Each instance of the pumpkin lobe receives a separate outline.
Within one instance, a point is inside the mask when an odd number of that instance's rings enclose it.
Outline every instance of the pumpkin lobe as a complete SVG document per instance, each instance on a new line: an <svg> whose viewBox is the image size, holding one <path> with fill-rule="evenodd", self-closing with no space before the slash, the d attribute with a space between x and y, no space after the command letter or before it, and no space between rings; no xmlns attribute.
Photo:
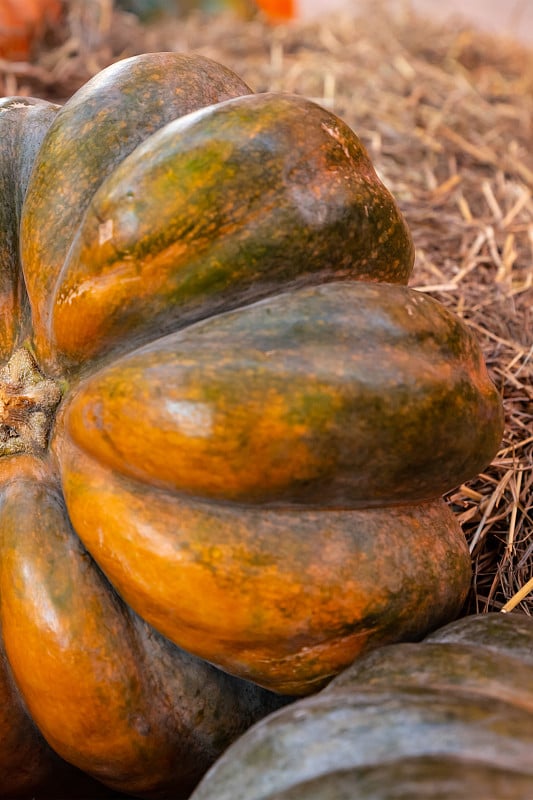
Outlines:
<svg viewBox="0 0 533 800"><path fill-rule="evenodd" d="M8 362L0 370L0 456L28 453L38 454L46 449L49 433L56 409L61 399L61 390L57 382L43 375L30 352L22 347L15 351Z"/></svg>

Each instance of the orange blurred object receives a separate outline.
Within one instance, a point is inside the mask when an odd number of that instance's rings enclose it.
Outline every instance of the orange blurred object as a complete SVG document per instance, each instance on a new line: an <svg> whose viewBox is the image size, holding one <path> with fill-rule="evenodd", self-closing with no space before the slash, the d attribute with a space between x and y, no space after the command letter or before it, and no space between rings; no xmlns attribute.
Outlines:
<svg viewBox="0 0 533 800"><path fill-rule="evenodd" d="M60 0L0 0L0 58L12 60L27 60L30 56L34 46L54 24L58 23L63 13L63 6Z"/></svg>
<svg viewBox="0 0 533 800"><path fill-rule="evenodd" d="M256 5L270 18L274 20L286 20L295 18L296 14L296 0L256 0Z"/></svg>

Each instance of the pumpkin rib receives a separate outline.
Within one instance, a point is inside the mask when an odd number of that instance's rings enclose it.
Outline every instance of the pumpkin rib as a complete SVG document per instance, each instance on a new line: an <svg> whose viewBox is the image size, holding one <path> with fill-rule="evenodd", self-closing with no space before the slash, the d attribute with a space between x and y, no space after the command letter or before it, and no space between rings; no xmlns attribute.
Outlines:
<svg viewBox="0 0 533 800"><path fill-rule="evenodd" d="M306 780L280 791L262 794L260 800L338 800L354 800L354 786L357 792L357 800L426 800L430 797L436 800L457 800L464 798L473 800L531 800L531 774L478 762L475 758L458 760L451 758L421 756L408 758L404 757L376 765L332 770L323 775ZM219 800L213 796L208 795L213 800Z"/></svg>
<svg viewBox="0 0 533 800"><path fill-rule="evenodd" d="M9 665L2 634L0 637L0 728L2 743L0 751L0 798L7 800L38 796L39 800L71 800L75 797L89 797L93 800L103 800L111 796L108 789L62 759L50 746L43 737L24 702ZM17 456L12 458L2 459L2 485L0 492L0 575L3 566L5 522L4 514L8 512L10 494L14 486L26 486L44 483L53 487L54 481L50 464L32 456ZM0 619L2 604L1 577L0 579ZM32 662L30 670L36 666Z"/></svg>
<svg viewBox="0 0 533 800"><path fill-rule="evenodd" d="M54 289L53 310L48 331L61 358L74 365L115 349L127 348L184 325L292 286L346 278L407 283L414 262L411 238L392 196L379 180L360 141L340 119L303 97L273 94L240 96L173 120L145 140L118 166L94 195Z"/></svg>
<svg viewBox="0 0 533 800"><path fill-rule="evenodd" d="M40 148L24 205L21 224L21 261L31 300L36 349L43 364L54 367L46 332L51 306L51 293L84 213L97 187L141 141L170 120L196 109L237 95L250 93L251 89L229 69L201 55L168 52L143 54L116 62L100 72L80 88L62 107Z"/></svg>
<svg viewBox="0 0 533 800"><path fill-rule="evenodd" d="M379 648L357 660L319 693L276 712L247 731L207 773L190 800L322 800L353 797L369 800L425 798L429 796L451 800L461 797L525 800L533 782L533 767L530 756L533 733L533 685L530 668L533 639L531 619L491 614L463 618L430 635L422 642L411 644L402 643Z"/></svg>
<svg viewBox="0 0 533 800"><path fill-rule="evenodd" d="M134 617L115 595L72 532L55 486L42 482L37 485L22 478L2 488L2 513L0 570L1 618L5 649L16 683L35 722L53 749L67 761L112 788L147 798L159 797L162 790L178 792L175 796L185 798L207 767L234 736L262 714L279 706L283 701L256 687L248 687L166 643L140 619Z"/></svg>
<svg viewBox="0 0 533 800"><path fill-rule="evenodd" d="M157 341L114 362L80 385L67 406L63 424L74 442L93 457L124 474L187 496L239 503L349 508L415 502L440 496L485 467L502 438L501 400L487 373L477 342L467 328L436 301L407 287L345 282L291 291L202 322Z"/></svg>
<svg viewBox="0 0 533 800"><path fill-rule="evenodd" d="M533 777L530 755L533 736L530 713L500 701L451 695L445 693L425 691L419 695L394 689L378 691L363 685L359 691L332 693L323 692L273 714L251 729L222 756L193 794L194 800L265 800L274 789L280 794L286 789L332 770L368 766L385 766L391 761L422 756L438 759L449 758L481 764Z"/></svg>
<svg viewBox="0 0 533 800"><path fill-rule="evenodd" d="M19 228L21 211L33 163L47 131L59 109L57 105L39 99L23 97L0 98L0 230L2 234L0 238L0 363L9 357L14 349L27 335L29 327L29 306L23 279L19 267Z"/></svg>
<svg viewBox="0 0 533 800"><path fill-rule="evenodd" d="M501 700L533 713L533 677L530 666L524 663L517 652L509 654L495 647L494 651L489 648L457 643L452 647L447 643L432 640L431 635L426 638L423 649L417 644L402 643L379 648L361 659L348 670L336 677L331 684L332 690L347 691L351 688L357 689L363 684L374 689L390 689L423 691L428 689L474 697L479 696ZM407 671L404 664L410 665Z"/></svg>
<svg viewBox="0 0 533 800"><path fill-rule="evenodd" d="M189 501L129 480L102 466L66 441L55 443L61 467L64 495L74 527L97 562L127 603L164 635L188 650L232 673L287 694L310 693L354 659L358 653L380 642L416 637L458 614L470 583L470 563L465 540L453 515L441 500L412 506L369 509L355 511L247 508Z"/></svg>
<svg viewBox="0 0 533 800"><path fill-rule="evenodd" d="M62 760L43 738L23 704L18 690L9 671L3 645L0 640L0 730L2 734L2 746L0 752L0 799L5 800L15 800L15 798L34 798L38 790L38 800L73 800L73 797L89 797L93 800L104 800L111 796L108 789L71 765Z"/></svg>
<svg viewBox="0 0 533 800"><path fill-rule="evenodd" d="M455 621L426 636L429 642L463 645L482 648L497 653L507 650L522 662L533 666L533 634L531 622L529 617L516 614L509 616L502 613L498 614L493 613L469 616Z"/></svg>
<svg viewBox="0 0 533 800"><path fill-rule="evenodd" d="M0 644L0 730L2 734L2 746L0 750L0 798L10 798L15 797L25 791L30 792L35 785L50 779L51 775L59 769L59 759L39 735L35 726L22 704L20 696L10 674L1 643Z"/></svg>

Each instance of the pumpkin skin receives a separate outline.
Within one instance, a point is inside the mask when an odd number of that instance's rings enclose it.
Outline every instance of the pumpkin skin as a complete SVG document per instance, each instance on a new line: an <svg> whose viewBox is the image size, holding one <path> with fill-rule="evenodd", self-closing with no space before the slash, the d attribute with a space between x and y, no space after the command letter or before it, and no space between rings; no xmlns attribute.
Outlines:
<svg viewBox="0 0 533 800"><path fill-rule="evenodd" d="M20 213L34 159L42 143L45 134L59 109L57 105L33 98L14 97L0 99L0 121L2 136L2 156L0 160L0 229L3 235L0 239L0 356L2 363L24 339L29 329L29 309L19 262L19 235Z"/></svg>
<svg viewBox="0 0 533 800"><path fill-rule="evenodd" d="M79 451L62 452L65 466L64 489L76 530L127 602L170 639L227 670L284 694L299 695L316 691L360 652L386 641L413 638L458 614L470 582L470 567L466 545L455 519L441 500L409 506L346 511L253 509L201 503L160 492L157 504L147 505L150 494L143 485L127 481L83 458ZM105 543L98 542L98 531L105 526L111 534ZM393 535L396 547L389 547Z"/></svg>
<svg viewBox="0 0 533 800"><path fill-rule="evenodd" d="M21 230L21 257L32 308L34 341L43 363L49 349L46 322L51 293L84 215L99 184L145 139L171 120L203 107L237 96L250 93L251 89L229 69L201 56L172 53L149 53L120 61L103 70L78 90L63 107L55 125L51 127L34 163L29 195L22 211Z"/></svg>
<svg viewBox="0 0 533 800"><path fill-rule="evenodd" d="M0 669L0 797L114 797L106 786L131 792L140 797L186 797L203 772L237 734L285 700L222 673L166 642L122 604L72 532L53 464L40 436L36 436L30 455L22 453L1 459L0 502L0 613L2 636ZM0 105L0 179L4 202L1 209L0 296L2 306L0 350L3 362L31 335L30 308L18 259L21 211L34 158L59 107L29 98L5 98ZM165 108L173 95L175 114L249 89L227 69L199 57L156 54L130 61L129 83L151 78L144 101ZM0 450L9 456L18 409L33 400L39 416L52 386L36 377L22 390L21 402L11 411L13 401L28 376L27 356L15 370L14 386L5 367L0 378ZM133 113L127 118L131 123L130 136L139 135L140 124ZM116 67L118 90L124 90L123 64ZM74 586L78 604L67 601ZM111 67L106 85L113 84ZM99 779L98 784L83 772Z"/></svg>
<svg viewBox="0 0 533 800"><path fill-rule="evenodd" d="M246 96L216 104L170 122L124 158L132 143L116 149L120 165L106 155L101 168L93 163L100 155L100 126L87 134L88 164L79 163L76 143L63 157L63 144L81 127L77 112L86 126L88 110L109 103L107 90L98 79L81 97L59 115L37 157L21 227L22 262L32 304L36 350L50 372L71 370L117 349L132 348L193 321L295 286L351 278L406 283L414 263L411 237L391 195L380 182L359 140L338 118L304 98L271 94ZM109 139L124 127L119 107L116 119L105 119L101 126ZM96 174L101 178L110 173L93 195ZM51 210L43 198L60 196ZM58 174L59 147L63 169ZM141 115L151 120L142 104Z"/></svg>
<svg viewBox="0 0 533 800"><path fill-rule="evenodd" d="M300 800L325 800L357 797L366 800L436 797L443 800L467 797L477 800L524 800L531 795L533 780L531 749L533 734L533 626L529 617L490 614L468 617L441 629L419 644L402 643L379 648L356 661L316 696L303 699L261 721L230 747L200 783L190 800Z"/></svg>
<svg viewBox="0 0 533 800"><path fill-rule="evenodd" d="M462 531L442 503L421 502L444 491L446 482L457 480L472 433L472 417L486 420L472 454L481 465L498 442L501 406L471 336L438 303L405 287L359 283L334 283L293 291L199 323L118 359L81 383L63 408L62 434L55 442L69 513L80 538L129 604L173 641L220 666L277 691L298 695L315 690L374 640L377 610L381 640L414 637L459 613L471 575ZM436 482L430 485L432 465L409 459L409 453L438 455ZM424 414L431 420L432 448L411 436L428 437ZM369 424L377 407L384 438ZM97 532L113 526L114 535L102 543ZM445 443L459 450L449 454L452 464L446 468ZM390 423L382 401L386 393L390 406ZM151 510L150 493L157 497L156 514ZM393 529L396 549L387 546ZM163 547L164 532L173 530Z"/></svg>
<svg viewBox="0 0 533 800"><path fill-rule="evenodd" d="M53 118L36 155L21 210L5 219L13 242L20 218L21 268L1 265L6 295L17 285L27 287L27 314L12 301L0 381L0 616L9 708L34 735L48 760L50 747L65 761L111 788L146 798L185 798L207 767L252 722L287 701L267 689L290 695L315 691L365 649L402 638L417 638L458 614L469 585L469 556L459 526L438 495L483 465L501 434L501 410L476 346L463 325L404 286L413 262L412 240L391 195L379 181L358 138L336 116L301 98L250 94L249 88L227 70L201 58L149 53L111 66L81 89ZM470 436L461 453L439 440L447 472L402 492L396 486L413 484L413 465L382 488L377 479L353 479L351 455L340 453L335 414L362 390L348 369L348 389L339 392L344 360L357 365L368 331L345 337L343 326L357 297L392 315L391 304L425 308L411 335L403 323L402 348L425 338L414 379L386 335L374 350L392 384L395 371L406 379L403 399L392 414L401 429L418 392L429 401L438 384L421 378L436 353L457 384L458 437L466 416L472 415ZM165 361L168 341L202 364L202 340L216 342L219 329L239 347L239 334L272 317L281 330L292 305L301 318L289 349L277 346L271 375L264 367L270 357L268 325L255 336L246 367L235 372L233 393L250 393L250 408L224 400L234 418L245 414L244 427L232 429L244 450L227 459L229 481L208 486L203 476L221 467L216 440L211 454L186 442L196 462L179 469L197 480L184 486L166 471L168 461L179 467L177 436L203 421L195 393L179 398L180 365ZM300 405L275 421L275 407L258 406L251 390L256 381L297 381L299 355L308 358ZM261 458L265 440L246 437L264 413L287 467L276 472L273 455L261 473L250 463L251 480L242 482L242 462ZM307 334L320 322L341 338L334 369L325 370L324 404L312 399L312 383L333 353ZM285 439L289 423L301 432L300 453L308 440L320 444L324 467L291 461ZM133 447L114 462L106 451L105 439L137 439L143 456ZM192 372L198 393L221 397L215 373ZM116 419L132 379L137 391L128 432ZM158 391L174 400L184 424L171 430ZM199 181L186 212L180 185L192 190ZM432 423L428 416L423 447L432 447ZM389 453L369 454L385 471ZM421 322L435 315L436 334ZM264 180L269 191L258 195L258 179ZM210 362L224 359L215 346ZM269 169L253 170L262 157Z"/></svg>
<svg viewBox="0 0 533 800"><path fill-rule="evenodd" d="M141 797L160 797L172 790L172 796L185 797L225 745L260 716L280 705L280 699L223 673L171 645L125 607L113 592L72 531L59 491L51 476L30 474L43 469L42 465L19 465L1 491L2 555L0 566L1 620L4 648L26 708L51 747L66 760L111 787ZM6 705L11 708L19 702L16 694ZM2 780L4 796L12 796ZM53 775L59 787L63 778Z"/></svg>
<svg viewBox="0 0 533 800"><path fill-rule="evenodd" d="M412 502L438 497L485 466L499 444L502 419L500 398L490 380L476 342L461 322L435 300L402 286L339 282L299 289L209 319L151 343L101 369L72 394L62 423L74 442L96 460L118 472L187 496L241 503L353 508ZM175 456L168 460L169 447Z"/></svg>

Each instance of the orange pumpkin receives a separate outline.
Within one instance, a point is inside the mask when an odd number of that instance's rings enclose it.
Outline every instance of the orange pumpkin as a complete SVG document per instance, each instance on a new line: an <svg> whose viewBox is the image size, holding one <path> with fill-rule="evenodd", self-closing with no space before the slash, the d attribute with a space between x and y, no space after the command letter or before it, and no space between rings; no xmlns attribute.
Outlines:
<svg viewBox="0 0 533 800"><path fill-rule="evenodd" d="M66 798L115 796L105 786L147 797L186 796L208 766L230 741L259 717L283 702L272 694L231 677L178 649L141 620L118 598L73 531L65 506L56 466L48 450L47 426L65 383L44 378L32 355L31 311L18 256L21 211L34 158L58 112L58 106L26 98L10 98L0 102L0 182L3 197L0 207L0 353L7 362L0 370L0 531L0 617L3 643L0 652L0 797ZM118 65L97 79L102 94L100 116L117 111L112 144L128 139L127 147L170 117L249 89L228 70L199 57L154 55ZM126 132L121 110L105 108L114 95L125 99L138 92L137 114L130 108ZM60 113L68 117L77 100ZM89 101L77 106L88 112Z"/></svg>
<svg viewBox="0 0 533 800"><path fill-rule="evenodd" d="M274 94L256 95L228 69L200 57L167 53L140 56L117 63L92 79L62 109L17 98L0 109L3 196L15 198L0 218L5 233L0 272L2 310L0 392L0 614L5 662L4 701L16 738L36 741L35 763L21 786L32 792L59 757L109 787L146 798L185 797L207 766L245 726L284 700L266 690L301 695L319 688L364 650L403 638L416 638L458 614L469 584L469 557L459 526L439 496L489 462L501 436L501 405L475 341L463 323L433 300L405 287L414 261L410 235L392 197L378 178L360 141L340 119L305 98ZM0 774L20 764L14 744Z"/></svg>
<svg viewBox="0 0 533 800"><path fill-rule="evenodd" d="M0 7L0 57L12 60L27 60L31 55L34 45L38 43L47 30L59 23L63 13L63 6L60 0L2 0Z"/></svg>
<svg viewBox="0 0 533 800"><path fill-rule="evenodd" d="M256 0L256 4L259 9L267 15L267 17L273 20L290 20L296 16L295 0Z"/></svg>

